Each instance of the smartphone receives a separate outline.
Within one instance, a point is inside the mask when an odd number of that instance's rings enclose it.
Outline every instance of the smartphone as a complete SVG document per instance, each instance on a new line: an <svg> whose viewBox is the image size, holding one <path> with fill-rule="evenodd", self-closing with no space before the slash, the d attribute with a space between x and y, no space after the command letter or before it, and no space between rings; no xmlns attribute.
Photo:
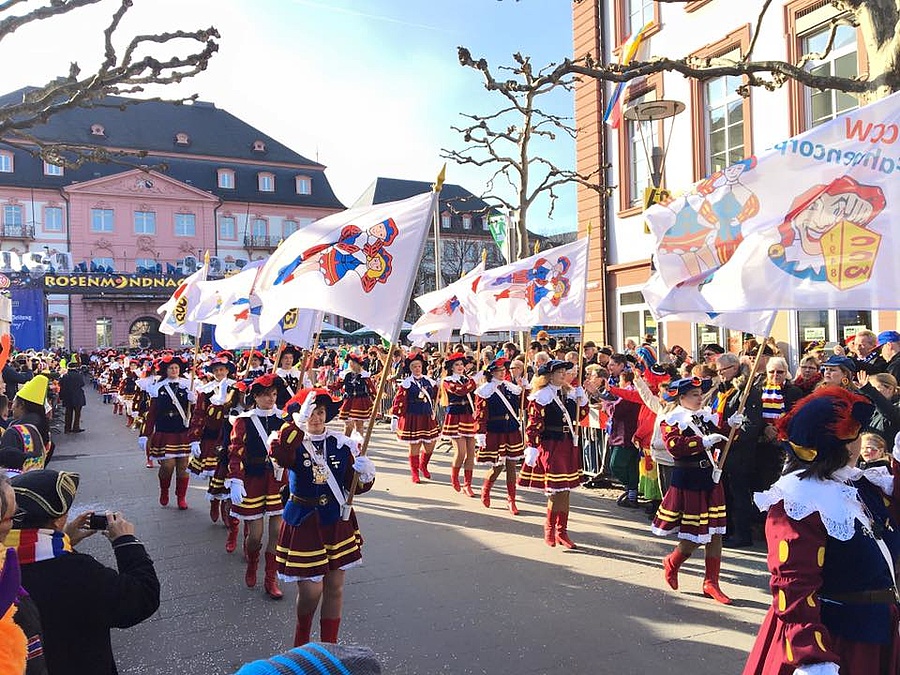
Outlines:
<svg viewBox="0 0 900 675"><path fill-rule="evenodd" d="M87 529L92 530L106 530L108 527L108 517L104 514L91 514L87 524Z"/></svg>

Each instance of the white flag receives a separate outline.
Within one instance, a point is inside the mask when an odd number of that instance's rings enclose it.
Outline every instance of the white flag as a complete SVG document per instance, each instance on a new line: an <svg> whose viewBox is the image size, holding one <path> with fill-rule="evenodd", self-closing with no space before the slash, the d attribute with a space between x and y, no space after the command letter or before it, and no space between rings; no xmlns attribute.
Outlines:
<svg viewBox="0 0 900 675"><path fill-rule="evenodd" d="M894 94L773 146L758 157L741 161L694 185L686 194L648 210L645 215L658 239L655 265L669 290L686 281L696 288L691 294L665 294L654 310L660 317L690 309L679 301L701 302L716 312L757 312L780 309L898 309L900 300L896 290L900 284L900 234L894 226L896 204L889 201L899 193L893 183L900 168L900 159L894 146L900 139L900 94Z"/></svg>
<svg viewBox="0 0 900 675"><path fill-rule="evenodd" d="M249 304L249 295L259 271L265 260L251 261L240 272L224 278L213 280L206 280L198 283L198 300L189 314L187 319L215 325L229 320L227 315L236 307Z"/></svg>
<svg viewBox="0 0 900 675"><path fill-rule="evenodd" d="M584 322L585 299L585 284L588 260L588 240L584 238L575 242L554 248L504 266L485 271L472 285L472 293L459 298L465 313L461 331L468 334L479 335L489 331L506 330L529 330L536 325L565 326L579 326Z"/></svg>
<svg viewBox="0 0 900 675"><path fill-rule="evenodd" d="M158 314L163 314L160 326L160 332L170 335L177 333L197 335L202 325L200 321L192 320L189 316L199 301L199 283L206 280L208 264L204 263L195 273L191 275L180 284L168 301L157 309Z"/></svg>
<svg viewBox="0 0 900 675"><path fill-rule="evenodd" d="M453 330L462 328L464 311L459 297L472 292L472 283L484 270L484 263L482 262L458 280L441 289L416 297L415 301L424 313L415 323L407 336L412 345L421 346L430 341L444 342L449 340Z"/></svg>
<svg viewBox="0 0 900 675"><path fill-rule="evenodd" d="M266 332L275 326L288 310L298 307L316 309L348 317L369 327L384 337L391 338L405 313L412 282L418 270L426 236L430 228L437 193L431 192L400 201L353 209L318 220L288 237L267 260L260 272L253 295L250 299L252 311L260 311L260 327Z"/></svg>

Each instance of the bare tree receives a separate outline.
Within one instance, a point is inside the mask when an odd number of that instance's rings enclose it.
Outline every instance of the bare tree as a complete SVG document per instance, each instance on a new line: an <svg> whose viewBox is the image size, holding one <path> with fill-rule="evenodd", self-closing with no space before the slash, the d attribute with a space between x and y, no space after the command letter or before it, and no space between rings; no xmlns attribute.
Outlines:
<svg viewBox="0 0 900 675"><path fill-rule="evenodd" d="M119 33L122 20L135 0L117 0L119 4L102 32L104 55L96 71L84 74L77 63L72 63L67 74L29 92L19 101L0 107L0 143L23 149L50 163L74 169L86 162L103 162L129 156L141 156L146 153L127 151L113 151L97 146L54 142L41 137L34 131L56 114L67 109L104 105L103 100L109 96L139 94L160 85L176 84L205 70L218 48L219 32L213 27L190 31L178 30L156 34L140 34L121 41ZM32 2L25 8L26 0L0 0L0 42L22 27L48 20L105 1L101 0L44 0L36 8ZM163 48L186 52L162 58L156 55ZM172 101L182 104L197 97L192 96ZM121 106L134 103L135 99L116 103Z"/></svg>
<svg viewBox="0 0 900 675"><path fill-rule="evenodd" d="M541 195L549 197L549 216L553 213L559 186L574 182L604 193L607 189L600 182L605 167L599 167L590 174L582 174L570 169L561 168L535 152L535 140L554 141L561 133L574 139L576 132L570 118L552 113L537 104L557 88L572 92L574 79L554 64L535 71L529 57L517 53L513 55L515 66L500 66L498 70L511 74L510 78L498 79L485 59L474 59L467 48L458 47L459 64L481 72L486 90L499 93L505 100L501 109L485 115L461 113L467 124L451 127L463 136L463 149L444 149L441 156L458 163L491 168L494 172L488 181L483 199L503 206L517 215L516 223L518 247L516 259L530 256L527 226L527 211ZM497 180L504 180L516 195L514 199L506 199L498 193Z"/></svg>

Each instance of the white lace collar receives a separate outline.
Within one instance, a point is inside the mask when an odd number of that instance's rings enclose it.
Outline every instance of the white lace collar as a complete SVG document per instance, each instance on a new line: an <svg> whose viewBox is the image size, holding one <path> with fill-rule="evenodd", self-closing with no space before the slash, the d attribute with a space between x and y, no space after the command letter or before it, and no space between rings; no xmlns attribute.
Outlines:
<svg viewBox="0 0 900 675"><path fill-rule="evenodd" d="M688 429L694 422L695 415L706 422L713 424L717 424L717 416L713 414L709 408L702 408L697 411L691 411L679 405L665 415L663 421L670 426L675 425L682 431Z"/></svg>
<svg viewBox="0 0 900 675"><path fill-rule="evenodd" d="M423 380L424 382L433 386L436 382L424 374L419 378L419 382L416 382L416 379L411 374L401 382L400 386L405 389L409 389L411 385L415 382L421 389L422 385Z"/></svg>
<svg viewBox="0 0 900 675"><path fill-rule="evenodd" d="M840 541L848 541L855 534L855 522L860 522L866 530L872 527L859 498L857 488L845 481L856 480L864 476L888 494L893 488L893 477L888 474L886 468L880 467L864 471L853 467L845 467L834 472L831 479L821 479L814 477L799 479L799 471L781 477L769 490L754 494L754 500L760 511L766 511L773 505L783 501L784 510L791 519L798 521L813 513L818 513L828 535Z"/></svg>
<svg viewBox="0 0 900 675"><path fill-rule="evenodd" d="M243 412L238 416L243 417L248 417L254 415L261 417L270 417L275 415L280 416L283 412L276 407L268 410L263 410L254 407L254 408L247 410Z"/></svg>
<svg viewBox="0 0 900 675"><path fill-rule="evenodd" d="M528 399L536 402L543 406L545 406L552 402L554 398L561 398L559 395L561 388L556 385L548 385L536 391L529 395ZM571 399L580 403L583 394L580 387L574 387L569 389L568 393L565 398Z"/></svg>

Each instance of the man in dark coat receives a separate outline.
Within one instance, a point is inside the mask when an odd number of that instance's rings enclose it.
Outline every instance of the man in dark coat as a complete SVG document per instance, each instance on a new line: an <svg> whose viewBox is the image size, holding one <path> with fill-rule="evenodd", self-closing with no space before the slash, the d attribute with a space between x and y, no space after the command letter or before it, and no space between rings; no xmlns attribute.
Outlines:
<svg viewBox="0 0 900 675"><path fill-rule="evenodd" d="M131 627L153 615L160 605L160 585L152 562L143 545L134 535L134 526L117 513L107 513L108 522L105 533L111 542L119 571L106 567L92 557L75 551L72 547L95 531L85 529L92 514L87 511L67 523L68 513L74 499L79 480L78 474L43 469L24 473L11 479L22 520L7 538L6 544L16 548L22 572L22 585L36 604L42 620L44 653L49 671L55 675L115 675L117 671L112 651L109 629Z"/></svg>
<svg viewBox="0 0 900 675"><path fill-rule="evenodd" d="M80 427L81 411L87 401L84 393L85 379L76 361L71 365L66 374L61 377L59 382L60 392L60 397L65 409L65 433L78 433L85 430Z"/></svg>
<svg viewBox="0 0 900 675"><path fill-rule="evenodd" d="M900 383L900 333L893 330L887 330L878 334L877 339L877 343L881 350L881 356L886 361L885 372L895 377Z"/></svg>
<svg viewBox="0 0 900 675"><path fill-rule="evenodd" d="M2 378L5 385L5 392L7 397L10 402L14 399L18 391L19 385L23 384L32 379L33 375L32 369L33 363L30 357L19 355L16 359L16 367L9 363L4 365L2 371Z"/></svg>

